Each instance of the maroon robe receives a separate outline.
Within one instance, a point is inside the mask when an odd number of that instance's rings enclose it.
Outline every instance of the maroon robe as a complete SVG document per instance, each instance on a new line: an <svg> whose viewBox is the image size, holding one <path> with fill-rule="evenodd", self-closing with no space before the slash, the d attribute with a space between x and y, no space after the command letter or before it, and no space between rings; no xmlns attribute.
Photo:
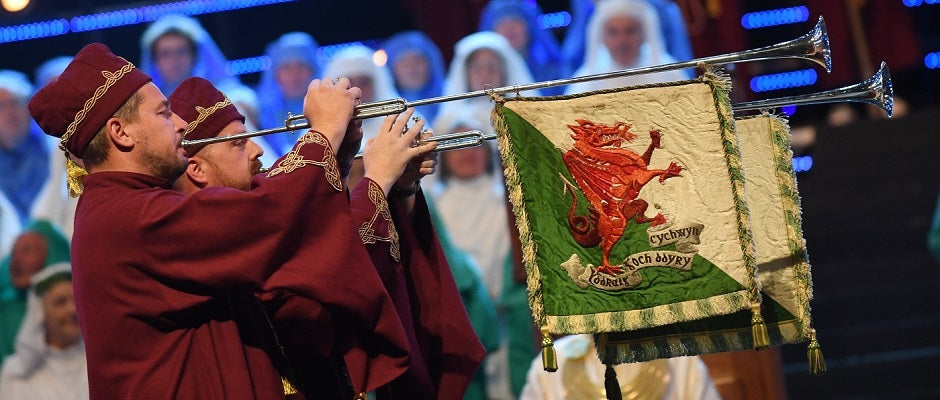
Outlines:
<svg viewBox="0 0 940 400"><path fill-rule="evenodd" d="M418 193L411 217L399 202L388 203L379 185L365 177L351 192L351 208L358 231L386 288L392 299L408 337L412 357L410 366L404 374L376 391L378 399L461 399L485 354L485 350L474 332L443 251L437 239L423 195Z"/></svg>
<svg viewBox="0 0 940 400"><path fill-rule="evenodd" d="M308 321L320 321L320 330L309 332L309 340L347 359L349 377L356 391L371 390L404 372L408 361L408 342L392 302L377 276L355 230L330 146L320 134L311 133L294 148L266 178L254 179L250 192L213 186L188 196L169 190L169 182L151 176L125 172L96 172L84 178L85 189L77 207L72 255L76 304L85 341L91 399L280 399L284 397L279 375L263 350L242 341L228 296L234 293L279 292L308 299L304 310L293 310Z"/></svg>

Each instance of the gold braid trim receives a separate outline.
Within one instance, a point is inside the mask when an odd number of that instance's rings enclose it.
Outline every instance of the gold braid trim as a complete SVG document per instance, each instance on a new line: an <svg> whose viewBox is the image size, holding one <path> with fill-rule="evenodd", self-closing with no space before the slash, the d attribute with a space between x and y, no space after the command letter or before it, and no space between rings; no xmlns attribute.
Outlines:
<svg viewBox="0 0 940 400"><path fill-rule="evenodd" d="M98 100L106 94L111 87L128 73L134 69L134 65L129 62L115 72L105 71L101 71L102 76L106 79L104 83L95 90L92 96L84 104L83 109L76 114L73 120L68 126L61 139L59 146L62 151L66 150L68 142L77 130L77 126L81 123L87 114L95 105Z"/></svg>
<svg viewBox="0 0 940 400"><path fill-rule="evenodd" d="M183 135L185 137L189 134L193 132L200 123L203 122L210 116L220 109L232 104L227 97L222 101L218 102L214 105L208 108L205 108L200 106L196 106L195 109L198 113L198 117L193 121L189 123L186 130Z"/></svg>
<svg viewBox="0 0 940 400"><path fill-rule="evenodd" d="M392 220L390 209L383 190L375 182L370 180L368 184L368 196L374 205L376 210L371 219L363 224L358 230L361 239L363 244L373 244L379 241L388 242L390 245L390 255L396 262L400 262L400 251L399 236ZM380 214L388 224L388 237L382 237L375 234L374 226Z"/></svg>
<svg viewBox="0 0 940 400"><path fill-rule="evenodd" d="M498 148L504 167L505 183L518 230L522 247L522 259L527 278L528 300L536 325L543 328L547 326L546 316L544 312L544 299L542 291L541 274L537 262L537 246L531 229L516 159L515 143L510 135L509 127L501 110L509 100L502 99L495 100L495 105L491 115L491 123L498 134ZM513 101L522 99L514 96Z"/></svg>
<svg viewBox="0 0 940 400"><path fill-rule="evenodd" d="M326 179L335 190L340 191L344 190L337 162L331 146L325 136L318 131L310 130L300 138L297 145L278 162L276 167L270 170L267 175L268 178L278 175L282 173L287 174L292 172L307 165L314 165L323 167ZM323 160L317 161L306 159L299 153L301 148L307 143L315 143L324 147L324 151Z"/></svg>
<svg viewBox="0 0 940 400"><path fill-rule="evenodd" d="M798 318L801 323L801 332L804 338L815 338L815 331L811 325L811 314L810 301L812 297L812 289L811 268L802 228L801 202L797 186L796 176L792 163L793 155L790 145L790 130L788 122L785 117L769 115L765 117L770 120L773 148L777 168L776 172L780 186L787 226L788 245L791 250L794 264L794 278L798 284L796 292L797 301L800 307Z"/></svg>

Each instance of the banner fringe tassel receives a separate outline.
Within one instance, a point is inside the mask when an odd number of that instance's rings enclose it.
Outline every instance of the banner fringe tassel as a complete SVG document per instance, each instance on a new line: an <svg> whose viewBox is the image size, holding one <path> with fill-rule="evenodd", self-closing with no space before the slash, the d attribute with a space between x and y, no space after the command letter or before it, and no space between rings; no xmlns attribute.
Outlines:
<svg viewBox="0 0 940 400"><path fill-rule="evenodd" d="M807 350L807 357L809 364L809 372L813 375L821 375L827 372L827 369L820 345L816 337L815 330L812 330L809 344Z"/></svg>
<svg viewBox="0 0 940 400"><path fill-rule="evenodd" d="M549 332L547 327L543 326L541 329L541 338L543 369L548 372L554 372L558 369L556 352L553 346L554 342Z"/></svg>
<svg viewBox="0 0 940 400"><path fill-rule="evenodd" d="M760 306L752 307L752 333L754 345L754 349L759 350L767 349L769 346L769 337L767 328L760 312Z"/></svg>

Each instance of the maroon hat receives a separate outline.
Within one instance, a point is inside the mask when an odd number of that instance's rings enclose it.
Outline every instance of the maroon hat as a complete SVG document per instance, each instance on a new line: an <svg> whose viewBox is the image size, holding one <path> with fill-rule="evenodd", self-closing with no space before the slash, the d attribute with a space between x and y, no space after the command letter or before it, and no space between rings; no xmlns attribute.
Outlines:
<svg viewBox="0 0 940 400"><path fill-rule="evenodd" d="M195 140L215 137L231 122L237 120L244 122L245 118L236 108L230 100L207 80L199 77L192 77L183 81L169 97L171 110L189 124L183 136L187 140ZM187 156L192 156L201 149L204 146L190 146L186 148Z"/></svg>
<svg viewBox="0 0 940 400"><path fill-rule="evenodd" d="M80 158L88 145L104 125L136 91L152 79L125 59L115 55L103 44L95 43L86 46L77 54L59 77L41 89L33 96L28 105L31 115L47 135L61 138L60 148Z"/></svg>

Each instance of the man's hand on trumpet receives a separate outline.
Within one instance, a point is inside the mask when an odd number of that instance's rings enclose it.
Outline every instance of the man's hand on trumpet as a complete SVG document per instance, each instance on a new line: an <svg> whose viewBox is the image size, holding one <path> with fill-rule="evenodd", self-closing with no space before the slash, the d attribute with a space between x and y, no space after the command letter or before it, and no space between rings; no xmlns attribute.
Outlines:
<svg viewBox="0 0 940 400"><path fill-rule="evenodd" d="M335 83L327 78L322 80L315 79L310 83L304 100L303 113L311 125L310 129L321 133L329 140L334 152L338 152L347 131L356 104L361 96L361 90L356 87L351 87L348 78L338 78Z"/></svg>
<svg viewBox="0 0 940 400"><path fill-rule="evenodd" d="M337 151L336 157L342 178L348 177L353 164L354 159L361 145L363 134L361 120L352 120L349 123L342 143Z"/></svg>
<svg viewBox="0 0 940 400"><path fill-rule="evenodd" d="M401 194L410 195L416 192L421 178L428 175L433 174L436 170L438 162L438 157L437 152L430 151L422 156L415 158L408 162L402 174L393 186L393 191ZM421 133L421 139L424 140L432 137L434 133L430 130L426 130Z"/></svg>
<svg viewBox="0 0 940 400"><path fill-rule="evenodd" d="M365 176L376 182L383 190L387 196L396 182L400 179L408 164L415 160L421 160L418 166L419 171L433 171L436 160L425 160L425 156L436 148L437 144L433 142L428 142L415 146L417 140L425 125L425 120L420 120L406 130L406 123L414 113L414 109L408 109L403 114L389 116L385 118L377 136L367 142L363 157Z"/></svg>

